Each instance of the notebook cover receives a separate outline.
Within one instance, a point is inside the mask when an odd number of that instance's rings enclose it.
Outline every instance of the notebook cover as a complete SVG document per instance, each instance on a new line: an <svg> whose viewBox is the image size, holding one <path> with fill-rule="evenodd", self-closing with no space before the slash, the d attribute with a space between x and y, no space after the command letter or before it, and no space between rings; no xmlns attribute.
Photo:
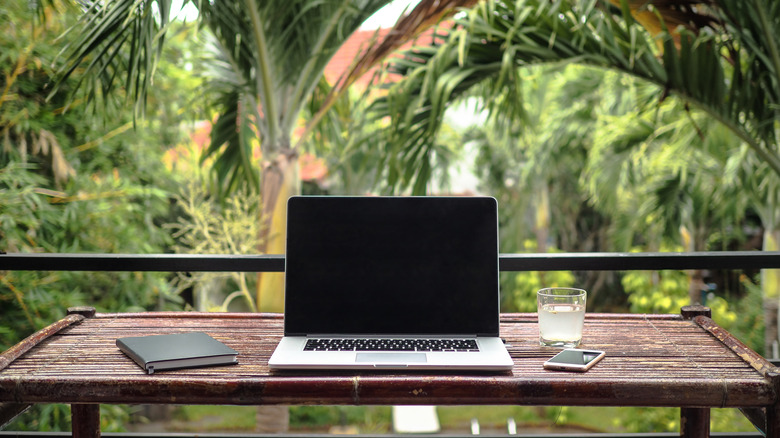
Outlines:
<svg viewBox="0 0 780 438"><path fill-rule="evenodd" d="M119 338L116 342L118 348L142 367L151 375L156 370L232 364L237 363L238 352L203 332L178 333L177 334Z"/></svg>

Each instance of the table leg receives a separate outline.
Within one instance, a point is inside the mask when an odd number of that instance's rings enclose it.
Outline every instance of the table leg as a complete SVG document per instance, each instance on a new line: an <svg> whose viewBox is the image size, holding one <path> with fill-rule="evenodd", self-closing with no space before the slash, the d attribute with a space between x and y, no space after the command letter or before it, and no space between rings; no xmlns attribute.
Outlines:
<svg viewBox="0 0 780 438"><path fill-rule="evenodd" d="M681 408L681 418L680 435L684 438L708 438L710 435L710 408Z"/></svg>
<svg viewBox="0 0 780 438"><path fill-rule="evenodd" d="M71 404L72 428L72 434L73 438L98 438L101 436L100 427L100 405L96 404Z"/></svg>
<svg viewBox="0 0 780 438"><path fill-rule="evenodd" d="M768 438L780 438L780 404L775 404L766 408L766 432L765 436Z"/></svg>

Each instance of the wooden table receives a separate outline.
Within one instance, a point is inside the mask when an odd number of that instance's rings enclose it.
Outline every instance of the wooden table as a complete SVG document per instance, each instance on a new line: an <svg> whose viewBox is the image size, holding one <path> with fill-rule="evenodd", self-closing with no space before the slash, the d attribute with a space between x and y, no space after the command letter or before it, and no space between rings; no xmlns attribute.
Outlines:
<svg viewBox="0 0 780 438"><path fill-rule="evenodd" d="M271 372L266 363L282 332L282 316L270 314L183 313L99 314L90 309L74 309L67 317L33 335L0 355L0 425L7 422L31 403L72 403L73 436L99 436L99 404L222 404L245 405L275 404L398 405L473 405L654 406L681 407L683 436L709 436L709 408L714 407L738 407L770 437L780 437L777 369L705 316L710 310L701 307L683 309L683 315L587 314L585 325L583 347L606 350L606 358L585 374L543 370L542 363L558 350L539 347L536 314L502 314L501 333L516 364L512 372L484 374L477 373L295 372ZM184 370L166 371L148 375L114 346L117 337L196 331L205 331L239 352L239 365Z"/></svg>

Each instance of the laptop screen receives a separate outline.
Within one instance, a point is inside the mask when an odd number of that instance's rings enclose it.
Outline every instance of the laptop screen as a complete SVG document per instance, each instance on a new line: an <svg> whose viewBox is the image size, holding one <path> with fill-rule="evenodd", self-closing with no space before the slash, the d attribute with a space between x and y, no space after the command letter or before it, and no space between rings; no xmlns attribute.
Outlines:
<svg viewBox="0 0 780 438"><path fill-rule="evenodd" d="M316 334L447 334L498 335L499 294L497 205L495 199L486 197L292 197L288 204L288 219L285 288L285 335Z"/></svg>

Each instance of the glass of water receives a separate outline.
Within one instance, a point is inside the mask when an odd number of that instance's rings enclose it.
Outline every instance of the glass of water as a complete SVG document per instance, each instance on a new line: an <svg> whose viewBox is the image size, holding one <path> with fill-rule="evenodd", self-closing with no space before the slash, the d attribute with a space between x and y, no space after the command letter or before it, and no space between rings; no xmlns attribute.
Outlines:
<svg viewBox="0 0 780 438"><path fill-rule="evenodd" d="M540 289L537 293L538 305L538 317L541 346L564 348L575 348L581 343L586 305L586 291L582 289L558 287Z"/></svg>

